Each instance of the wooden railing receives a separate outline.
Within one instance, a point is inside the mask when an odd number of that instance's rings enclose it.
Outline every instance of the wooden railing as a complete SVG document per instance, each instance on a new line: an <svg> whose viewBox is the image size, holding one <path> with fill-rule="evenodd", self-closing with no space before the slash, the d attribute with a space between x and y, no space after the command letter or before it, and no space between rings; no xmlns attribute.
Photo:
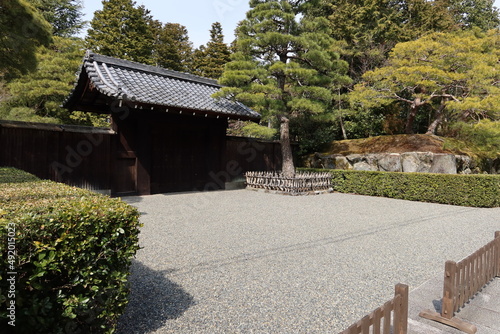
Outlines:
<svg viewBox="0 0 500 334"><path fill-rule="evenodd" d="M295 177L290 178L284 177L281 173L273 172L245 172L247 187L257 189L261 189L270 190L293 194L313 192L316 191L325 191L331 189L331 181L332 177L330 173L326 172L310 172L296 173Z"/></svg>
<svg viewBox="0 0 500 334"><path fill-rule="evenodd" d="M434 312L429 310L422 311L419 316L432 320L437 321L456 328L471 334L475 333L478 329L474 325L463 321L454 317L455 313L461 308L485 286L489 282L496 277L500 277L500 231L495 232L495 239L469 256L457 263L453 261L447 261L445 265L445 269L443 295L441 309L441 313Z"/></svg>
<svg viewBox="0 0 500 334"><path fill-rule="evenodd" d="M408 330L408 297L409 293L408 286L404 284L397 284L395 288L395 297L360 320L339 334L367 334L371 333L376 334L406 334Z"/></svg>

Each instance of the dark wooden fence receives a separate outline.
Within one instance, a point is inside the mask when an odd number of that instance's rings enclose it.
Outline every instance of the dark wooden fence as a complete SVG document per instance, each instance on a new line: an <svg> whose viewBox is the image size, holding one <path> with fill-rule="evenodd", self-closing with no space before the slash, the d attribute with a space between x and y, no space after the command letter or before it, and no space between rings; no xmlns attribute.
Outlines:
<svg viewBox="0 0 500 334"><path fill-rule="evenodd" d="M475 333L478 329L473 325L454 317L455 313L467 303L472 298L489 282L496 277L500 277L500 231L496 231L494 240L489 243L461 261L457 263L453 261L447 261L445 265L443 296L440 314L429 310L422 311L419 316L429 319L440 322L459 329L467 333Z"/></svg>
<svg viewBox="0 0 500 334"><path fill-rule="evenodd" d="M281 147L279 142L262 140L251 138L228 136L226 142L226 163L236 162L241 170L241 175L248 171L256 170L263 171L274 171L281 170Z"/></svg>
<svg viewBox="0 0 500 334"><path fill-rule="evenodd" d="M43 179L48 179L91 190L96 190L112 193L120 192L116 180L116 175L129 174L133 183L137 182L135 173L131 169L135 166L125 166L118 161L117 143L119 139L116 133L109 129L77 126L7 121L0 121L0 166L6 166L18 168L31 173ZM228 175L228 179L242 177L247 170L261 170L272 171L281 169L281 150L278 142L239 137L227 137L224 155L226 164L220 172Z"/></svg>
<svg viewBox="0 0 500 334"><path fill-rule="evenodd" d="M339 334L367 334L371 333L376 334L407 334L408 328L409 289L407 285L401 283L396 285L394 298L389 301L342 332Z"/></svg>
<svg viewBox="0 0 500 334"><path fill-rule="evenodd" d="M114 133L111 129L76 126L32 123L8 121L0 121L0 166L16 167L31 173L43 179L48 179L91 190L107 190L111 189L110 180L111 169L110 162L110 155L111 139Z"/></svg>

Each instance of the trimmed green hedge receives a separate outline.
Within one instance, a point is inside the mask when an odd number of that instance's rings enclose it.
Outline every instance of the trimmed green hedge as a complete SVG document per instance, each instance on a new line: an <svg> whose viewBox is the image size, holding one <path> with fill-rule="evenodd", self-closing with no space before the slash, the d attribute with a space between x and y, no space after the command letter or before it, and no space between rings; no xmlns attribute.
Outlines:
<svg viewBox="0 0 500 334"><path fill-rule="evenodd" d="M0 184L0 268L0 317L2 321L0 332L11 332L14 328L5 323L13 319L7 306L15 299L15 330L22 333L112 333L128 301L128 288L127 281L132 258L138 249L139 215L136 209L119 200L80 189L49 181ZM9 250L15 249L15 257Z"/></svg>
<svg viewBox="0 0 500 334"><path fill-rule="evenodd" d="M26 182L37 181L40 179L35 176L31 174L21 170L15 168L9 167L0 167L0 184L3 183L21 183Z"/></svg>
<svg viewBox="0 0 500 334"><path fill-rule="evenodd" d="M416 201L430 202L463 206L478 207L500 207L500 175L458 175L446 174L412 173L381 172L369 171L337 170L329 170L332 174L332 186L334 191L345 193L353 193L362 195L377 196ZM310 171L325 171L325 169L300 169Z"/></svg>

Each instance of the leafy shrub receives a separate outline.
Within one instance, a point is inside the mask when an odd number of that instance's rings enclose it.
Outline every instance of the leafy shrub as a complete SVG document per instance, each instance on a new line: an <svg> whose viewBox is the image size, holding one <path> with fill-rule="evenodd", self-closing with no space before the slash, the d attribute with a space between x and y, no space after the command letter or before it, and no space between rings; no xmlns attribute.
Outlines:
<svg viewBox="0 0 500 334"><path fill-rule="evenodd" d="M453 149L457 148L466 151L471 151L469 154L483 158L487 158L494 159L500 156L500 121L493 121L485 119L473 124L461 122L457 122L450 130L451 134L460 141L447 141L445 147Z"/></svg>
<svg viewBox="0 0 500 334"><path fill-rule="evenodd" d="M264 139L269 140L277 139L279 136L278 132L276 129L265 126L260 125L250 121L230 121L228 130L227 134L231 136L236 136L256 138Z"/></svg>
<svg viewBox="0 0 500 334"><path fill-rule="evenodd" d="M37 177L24 171L9 167L0 167L0 183L14 183L31 182L39 180Z"/></svg>
<svg viewBox="0 0 500 334"><path fill-rule="evenodd" d="M329 170L332 174L332 186L334 191L345 193L353 193L363 195L388 197L407 200L476 207L500 207L500 175L458 175L446 174L412 173L383 172L342 170ZM321 169L306 169L312 171L326 171Z"/></svg>
<svg viewBox="0 0 500 334"><path fill-rule="evenodd" d="M2 321L0 332L8 332L13 329L4 320L10 321L6 311L11 299L7 299L10 286L6 276L6 271L15 271L15 296L16 306L15 319L16 331L24 333L112 333L127 303L128 293L127 281L131 259L138 249L139 217L138 211L122 201L50 181L0 184L0 251L2 255L0 259L0 317ZM14 262L7 255L8 233L15 229L15 249L17 253Z"/></svg>

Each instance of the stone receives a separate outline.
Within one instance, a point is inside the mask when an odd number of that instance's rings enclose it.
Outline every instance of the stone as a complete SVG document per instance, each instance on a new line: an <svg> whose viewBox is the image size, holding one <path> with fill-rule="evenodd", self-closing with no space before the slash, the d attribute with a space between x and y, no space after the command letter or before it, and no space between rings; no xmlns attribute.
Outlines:
<svg viewBox="0 0 500 334"><path fill-rule="evenodd" d="M407 152L401 154L402 166L402 172L417 172L422 173L429 172L432 163L433 157L433 153L429 152Z"/></svg>
<svg viewBox="0 0 500 334"><path fill-rule="evenodd" d="M346 157L348 162L351 164L354 170L369 171L378 171L378 165L376 157L376 155L372 154L363 155L359 154L352 154L354 155L349 155Z"/></svg>
<svg viewBox="0 0 500 334"><path fill-rule="evenodd" d="M335 158L335 163L336 169L348 170L353 169L353 167L349 162L345 156L341 155L337 155Z"/></svg>
<svg viewBox="0 0 500 334"><path fill-rule="evenodd" d="M326 154L316 153L309 156L304 160L304 166L308 168L313 168L336 169L342 169L346 170L353 169L353 166L349 162L346 157L340 154L334 154L330 155Z"/></svg>
<svg viewBox="0 0 500 334"><path fill-rule="evenodd" d="M335 162L335 156L333 155L327 155L322 158L322 164L324 167L322 168L329 169L335 169L337 168Z"/></svg>
<svg viewBox="0 0 500 334"><path fill-rule="evenodd" d="M431 167L429 171L431 173L457 174L457 165L455 155L451 154L434 154L434 155Z"/></svg>
<svg viewBox="0 0 500 334"><path fill-rule="evenodd" d="M471 157L464 155L455 155L456 163L457 173L462 174L471 174L474 167L473 165L473 161Z"/></svg>
<svg viewBox="0 0 500 334"><path fill-rule="evenodd" d="M401 159L401 155L396 153L392 153L388 154L383 154L379 155L378 161L379 171L396 172L402 172L403 168L402 167Z"/></svg>
<svg viewBox="0 0 500 334"><path fill-rule="evenodd" d="M495 159L494 159L492 163L492 168L491 173L494 174L500 174L500 157Z"/></svg>
<svg viewBox="0 0 500 334"><path fill-rule="evenodd" d="M403 172L433 173L466 174L481 173L476 161L467 155L440 154L429 152L406 152L401 154L397 153L354 154L346 156L339 154L328 154L316 153L307 157L303 164L307 167L315 168L374 171ZM483 169L489 173L500 174L500 158L488 160Z"/></svg>

